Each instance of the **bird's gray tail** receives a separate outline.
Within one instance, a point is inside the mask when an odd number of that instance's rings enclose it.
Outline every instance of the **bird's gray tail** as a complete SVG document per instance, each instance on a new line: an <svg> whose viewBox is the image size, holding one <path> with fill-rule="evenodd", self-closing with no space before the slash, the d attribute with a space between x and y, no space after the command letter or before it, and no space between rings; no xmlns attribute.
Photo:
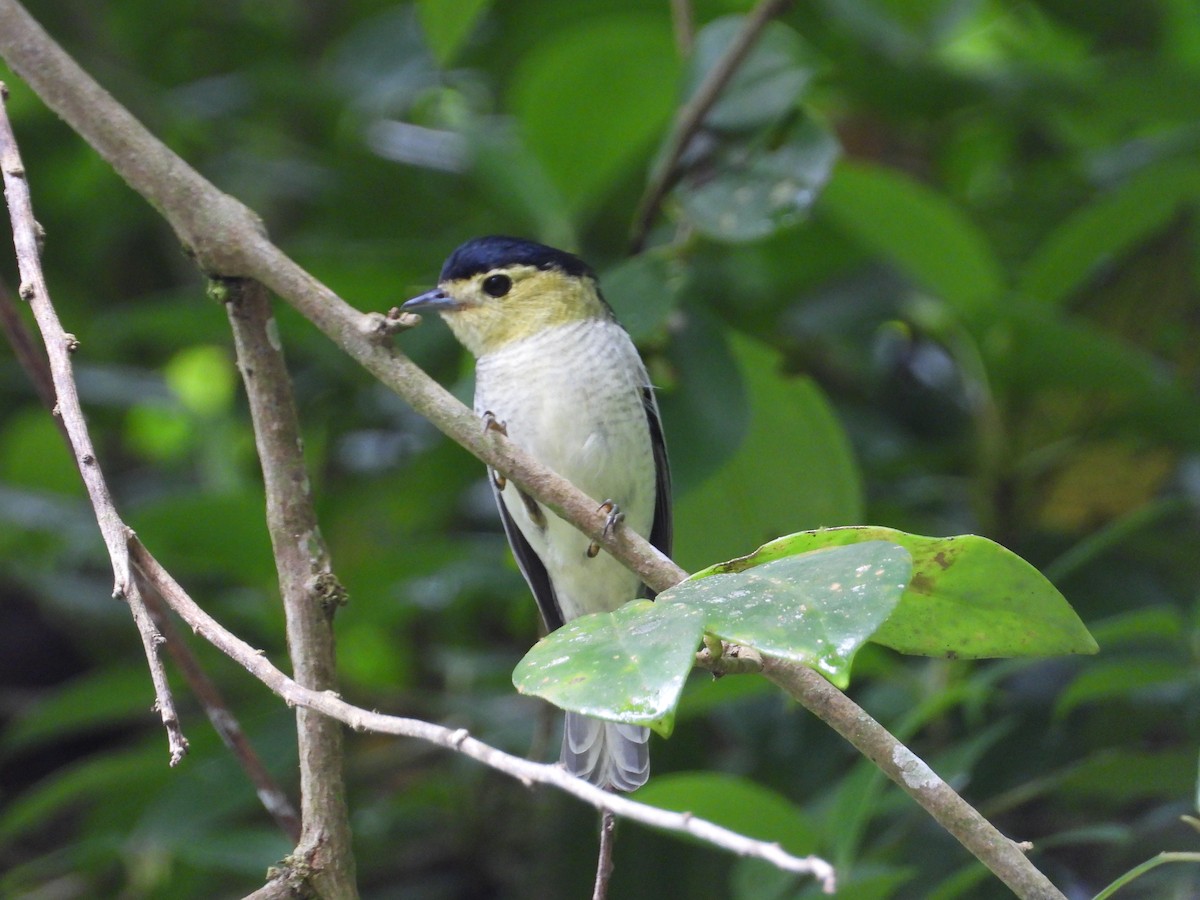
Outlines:
<svg viewBox="0 0 1200 900"><path fill-rule="evenodd" d="M649 773L648 739L650 730L646 727L609 722L568 712L565 721L561 760L567 771L600 787L618 791L632 791L646 783Z"/></svg>

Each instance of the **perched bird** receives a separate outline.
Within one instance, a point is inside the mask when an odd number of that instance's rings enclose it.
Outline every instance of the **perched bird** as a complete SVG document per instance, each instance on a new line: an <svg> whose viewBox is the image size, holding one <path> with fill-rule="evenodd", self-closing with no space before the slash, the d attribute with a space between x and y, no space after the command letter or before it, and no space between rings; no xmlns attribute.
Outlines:
<svg viewBox="0 0 1200 900"><path fill-rule="evenodd" d="M594 271L573 254L526 240L491 235L465 242L446 259L436 288L405 303L402 310L436 310L476 360L475 411L522 448L593 498L603 498L612 524L619 520L669 555L672 541L670 478L658 408L646 370L632 342L601 295ZM505 531L517 562L534 595L548 631L584 614L610 611L646 592L638 577L537 501L492 472L491 481ZM645 783L649 772L647 728L606 722L567 712L561 758L568 771L607 789L630 791Z"/></svg>

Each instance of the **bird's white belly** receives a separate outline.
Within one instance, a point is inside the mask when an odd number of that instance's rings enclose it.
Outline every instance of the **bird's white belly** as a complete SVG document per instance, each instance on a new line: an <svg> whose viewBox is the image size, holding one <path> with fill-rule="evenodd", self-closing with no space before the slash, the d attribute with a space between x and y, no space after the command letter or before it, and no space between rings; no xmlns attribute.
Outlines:
<svg viewBox="0 0 1200 900"><path fill-rule="evenodd" d="M490 412L506 426L509 438L596 500L613 500L625 515L625 524L646 537L654 516L656 475L648 424L641 392L647 381L639 356L625 332L614 323L592 320L564 325L509 345L478 360L475 406L479 413ZM543 523L536 522L511 482L501 494L503 504L550 574L565 621L588 612L609 611L636 597L640 580L605 553L588 558L589 539L567 523L546 510Z"/></svg>

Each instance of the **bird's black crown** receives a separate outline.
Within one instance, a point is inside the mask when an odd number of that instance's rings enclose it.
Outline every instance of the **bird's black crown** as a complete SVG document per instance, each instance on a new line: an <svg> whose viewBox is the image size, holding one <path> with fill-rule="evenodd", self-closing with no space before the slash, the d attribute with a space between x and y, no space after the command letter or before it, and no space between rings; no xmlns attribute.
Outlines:
<svg viewBox="0 0 1200 900"><path fill-rule="evenodd" d="M464 243L451 253L444 264L439 281L444 282L462 279L497 268L513 265L529 265L543 270L558 269L571 276L596 278L593 270L584 262L573 254L531 241L518 238L492 235L473 239Z"/></svg>

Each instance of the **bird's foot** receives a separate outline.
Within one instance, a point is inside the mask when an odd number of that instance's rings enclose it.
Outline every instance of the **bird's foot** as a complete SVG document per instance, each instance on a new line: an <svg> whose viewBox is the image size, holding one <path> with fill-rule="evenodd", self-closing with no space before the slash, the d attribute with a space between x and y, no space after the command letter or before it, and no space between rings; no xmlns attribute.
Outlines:
<svg viewBox="0 0 1200 900"><path fill-rule="evenodd" d="M507 437L507 427L505 422L497 418L490 409L482 413L483 430L485 434L492 430ZM489 467L489 471L493 484L497 491L504 491L507 484L507 478Z"/></svg>
<svg viewBox="0 0 1200 900"><path fill-rule="evenodd" d="M598 507L599 511L606 512L607 516L603 530L604 538L611 538L615 529L624 519L625 515L613 500L607 499ZM601 546L598 542L592 542L587 549L587 558L594 558L600 552Z"/></svg>
<svg viewBox="0 0 1200 900"><path fill-rule="evenodd" d="M482 413L481 417L483 424L483 428L484 432L495 431L507 437L507 423L501 420L491 410L487 410Z"/></svg>
<svg viewBox="0 0 1200 900"><path fill-rule="evenodd" d="M607 499L599 506L598 510L607 513L607 517L603 531L605 538L611 538L617 525L624 521L625 515L613 500Z"/></svg>

